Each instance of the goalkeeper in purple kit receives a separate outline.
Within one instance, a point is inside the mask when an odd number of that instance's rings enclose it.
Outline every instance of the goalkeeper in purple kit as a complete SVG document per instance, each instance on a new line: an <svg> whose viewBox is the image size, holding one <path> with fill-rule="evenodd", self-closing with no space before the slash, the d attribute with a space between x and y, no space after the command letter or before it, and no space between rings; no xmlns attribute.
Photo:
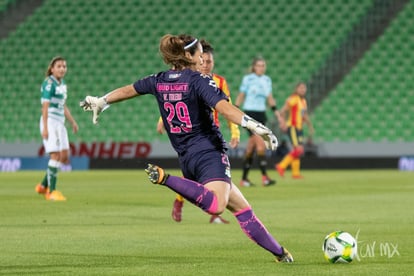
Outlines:
<svg viewBox="0 0 414 276"><path fill-rule="evenodd" d="M170 175L161 168L149 163L146 171L151 182L155 184L168 187L209 214L221 214L226 208L233 213L245 234L256 243L274 255L277 262L293 262L293 256L274 239L256 216L248 202L236 185L232 184L229 159L226 154L226 144L221 133L213 120L212 107L230 121L248 129L262 137L267 147L273 150L277 147L277 139L269 129L251 118L228 102L227 96L217 87L213 79L196 71L197 67L203 62L202 55L202 47L199 40L189 35L176 36L167 34L161 38L159 49L165 63L172 66L170 70L158 73L139 80L132 84L116 89L102 97L87 96L81 104L85 111L93 111L93 121L96 125L100 113L111 104L145 94L151 94L156 97L165 129L172 145L177 153L184 178Z"/></svg>

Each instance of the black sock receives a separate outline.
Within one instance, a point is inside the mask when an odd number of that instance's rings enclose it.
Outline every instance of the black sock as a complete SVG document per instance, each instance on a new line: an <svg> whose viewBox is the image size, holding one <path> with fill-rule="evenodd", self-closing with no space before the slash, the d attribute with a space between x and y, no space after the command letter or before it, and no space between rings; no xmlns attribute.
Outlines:
<svg viewBox="0 0 414 276"><path fill-rule="evenodd" d="M250 155L246 155L243 161L243 171L242 178L243 180L247 180L247 176L249 171L252 164L253 158L254 157Z"/></svg>
<svg viewBox="0 0 414 276"><path fill-rule="evenodd" d="M264 155L258 155L258 159L259 167L261 171L262 175L267 175L267 163L266 156Z"/></svg>

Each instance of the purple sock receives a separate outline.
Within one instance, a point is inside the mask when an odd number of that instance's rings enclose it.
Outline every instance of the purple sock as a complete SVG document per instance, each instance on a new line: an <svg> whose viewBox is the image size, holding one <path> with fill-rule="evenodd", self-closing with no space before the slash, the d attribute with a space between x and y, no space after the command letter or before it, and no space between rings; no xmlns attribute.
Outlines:
<svg viewBox="0 0 414 276"><path fill-rule="evenodd" d="M274 255L278 255L279 256L283 254L283 250L281 246L270 234L265 227L255 215L249 206L248 208L242 210L234 214L236 217L243 231L248 237L254 241L259 245L265 249L269 251Z"/></svg>
<svg viewBox="0 0 414 276"><path fill-rule="evenodd" d="M169 176L164 184L174 191L180 194L189 201L199 207L203 210L211 214L215 214L217 212L218 204L217 199L215 194L207 189L202 185L194 181L180 177L174 176Z"/></svg>

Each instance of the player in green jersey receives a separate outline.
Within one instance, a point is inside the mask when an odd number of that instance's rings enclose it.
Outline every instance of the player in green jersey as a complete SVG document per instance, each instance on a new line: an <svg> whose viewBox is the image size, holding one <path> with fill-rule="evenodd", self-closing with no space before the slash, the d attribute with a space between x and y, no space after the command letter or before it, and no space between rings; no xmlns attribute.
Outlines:
<svg viewBox="0 0 414 276"><path fill-rule="evenodd" d="M67 164L69 161L69 141L67 131L65 125L65 118L69 121L75 134L78 130L78 126L69 109L65 103L67 96L67 87L63 78L67 71L66 59L59 57L54 57L50 63L46 73L46 77L41 86L41 93L42 115L40 121L40 130L45 151L50 157L47 170L45 175L43 181L36 186L36 191L40 194L44 194L47 200L62 201L67 200L60 191L56 190L57 174L58 170L62 164Z"/></svg>

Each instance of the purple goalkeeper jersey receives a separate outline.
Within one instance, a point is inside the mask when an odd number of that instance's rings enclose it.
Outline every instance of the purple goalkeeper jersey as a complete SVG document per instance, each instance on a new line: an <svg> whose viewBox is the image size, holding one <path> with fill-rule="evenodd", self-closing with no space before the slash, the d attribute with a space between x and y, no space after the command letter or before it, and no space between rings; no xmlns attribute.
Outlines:
<svg viewBox="0 0 414 276"><path fill-rule="evenodd" d="M162 119L172 145L179 155L187 153L194 153L209 149L213 149L223 151L227 150L226 144L221 133L218 128L214 123L212 114L212 110L219 101L224 99L229 100L226 96L216 85L212 78L189 69L178 71L171 70L146 77L135 82L133 85L139 95L152 94L156 97Z"/></svg>

